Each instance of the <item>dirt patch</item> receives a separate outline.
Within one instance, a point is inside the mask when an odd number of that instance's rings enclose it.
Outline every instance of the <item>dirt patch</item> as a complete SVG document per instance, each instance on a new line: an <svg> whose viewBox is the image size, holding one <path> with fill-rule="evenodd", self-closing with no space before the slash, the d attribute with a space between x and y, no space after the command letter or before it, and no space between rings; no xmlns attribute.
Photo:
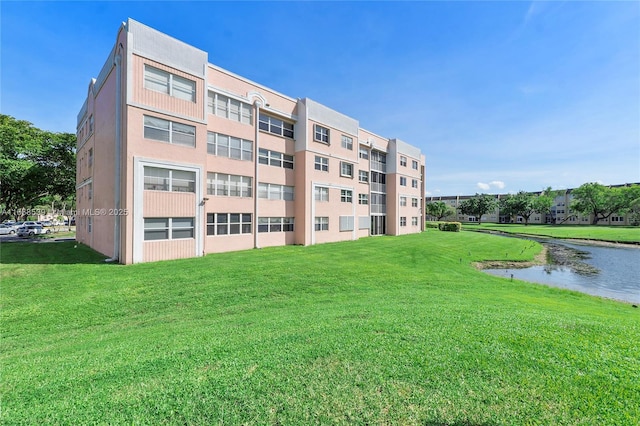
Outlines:
<svg viewBox="0 0 640 426"><path fill-rule="evenodd" d="M547 264L547 260L549 253L547 246L543 245L542 251L534 257L534 260L530 261L500 261L494 260L479 262L474 262L473 265L475 268L480 270L485 269L512 269L527 268L533 266Z"/></svg>

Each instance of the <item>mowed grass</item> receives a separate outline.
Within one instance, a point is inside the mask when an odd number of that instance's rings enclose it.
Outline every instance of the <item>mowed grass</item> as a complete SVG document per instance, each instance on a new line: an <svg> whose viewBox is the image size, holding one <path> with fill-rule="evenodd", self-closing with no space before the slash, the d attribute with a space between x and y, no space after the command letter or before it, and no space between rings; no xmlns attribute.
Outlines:
<svg viewBox="0 0 640 426"><path fill-rule="evenodd" d="M497 278L475 270L470 262L482 260L529 260L541 249L537 243L470 232L454 233L432 231L404 237L380 237L308 247L290 246L212 255L200 258L128 266L103 264L103 257L75 243L3 244L1 248L1 382L3 424L357 424L508 425L533 424L634 425L640 416L640 312L629 305L554 288Z"/></svg>
<svg viewBox="0 0 640 426"><path fill-rule="evenodd" d="M559 238L568 238L598 240L613 242L630 243L640 243L640 227L622 226L608 226L600 225L596 226L584 225L542 225L534 224L530 225L484 223L480 225L468 224L464 224L462 227L468 230L495 230L510 233Z"/></svg>

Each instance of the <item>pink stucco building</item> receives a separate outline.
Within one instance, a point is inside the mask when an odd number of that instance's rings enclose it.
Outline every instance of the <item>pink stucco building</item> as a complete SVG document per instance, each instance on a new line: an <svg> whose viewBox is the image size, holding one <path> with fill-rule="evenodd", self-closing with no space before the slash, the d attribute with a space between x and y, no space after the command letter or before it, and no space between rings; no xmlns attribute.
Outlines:
<svg viewBox="0 0 640 426"><path fill-rule="evenodd" d="M130 19L120 27L114 46L98 76L89 83L87 98L78 115L77 240L124 264L199 256L209 253L292 244L306 245L355 239L375 235L401 235L424 230L424 180L425 158L418 148L399 140L382 137L359 127L358 121L307 98L292 98L209 63L207 53Z"/></svg>

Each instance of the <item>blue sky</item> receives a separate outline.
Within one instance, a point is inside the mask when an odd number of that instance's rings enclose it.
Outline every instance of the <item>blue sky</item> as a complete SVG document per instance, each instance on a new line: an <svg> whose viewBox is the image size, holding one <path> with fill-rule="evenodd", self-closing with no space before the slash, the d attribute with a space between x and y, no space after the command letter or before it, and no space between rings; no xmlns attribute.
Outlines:
<svg viewBox="0 0 640 426"><path fill-rule="evenodd" d="M293 97L308 97L359 120L363 128L391 138L398 138L420 147L427 159L427 192L430 196L541 190L548 186L559 189L594 181L609 184L640 182L640 2L150 2L29 2L0 1L0 112L29 121L41 129L75 133L76 115L85 98L89 79L97 75L113 44L120 23L130 17L209 53L210 62Z"/></svg>

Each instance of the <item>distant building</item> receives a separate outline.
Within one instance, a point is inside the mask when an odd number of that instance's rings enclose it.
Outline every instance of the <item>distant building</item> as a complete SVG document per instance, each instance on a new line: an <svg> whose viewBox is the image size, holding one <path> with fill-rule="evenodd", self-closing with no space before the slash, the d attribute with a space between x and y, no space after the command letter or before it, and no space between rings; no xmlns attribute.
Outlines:
<svg viewBox="0 0 640 426"><path fill-rule="evenodd" d="M400 140L383 137L361 128L358 121L307 98L294 99L209 63L207 53L130 19L119 28L115 44L98 76L89 83L87 98L78 115L77 240L124 264L199 256L209 253L292 244L308 245L384 234L395 235L422 232L424 225L425 158L420 149Z"/></svg>
<svg viewBox="0 0 640 426"><path fill-rule="evenodd" d="M551 208L551 213L546 215L535 213L529 218L529 224L553 224L591 225L594 215L584 216L576 212L572 212L570 207L573 197L571 193L575 188L559 190L560 194L555 197L554 202ZM475 217L461 214L457 209L463 201L474 197L476 195L468 195L464 196L430 196L426 197L426 204L441 201L454 208L457 213L442 220L465 222L469 223L477 221ZM498 207L494 211L482 216L481 221L493 223L509 223L514 222L514 218L509 217L501 214ZM630 215L618 215L614 214L608 218L599 220L597 225L631 225L630 220ZM640 185L640 183L627 183L629 184L613 185L611 187L618 187L636 185ZM517 216L514 223L525 223L524 218ZM499 200L509 194L499 194L494 196ZM434 219L427 216L427 220ZM540 194L539 191L534 194Z"/></svg>

